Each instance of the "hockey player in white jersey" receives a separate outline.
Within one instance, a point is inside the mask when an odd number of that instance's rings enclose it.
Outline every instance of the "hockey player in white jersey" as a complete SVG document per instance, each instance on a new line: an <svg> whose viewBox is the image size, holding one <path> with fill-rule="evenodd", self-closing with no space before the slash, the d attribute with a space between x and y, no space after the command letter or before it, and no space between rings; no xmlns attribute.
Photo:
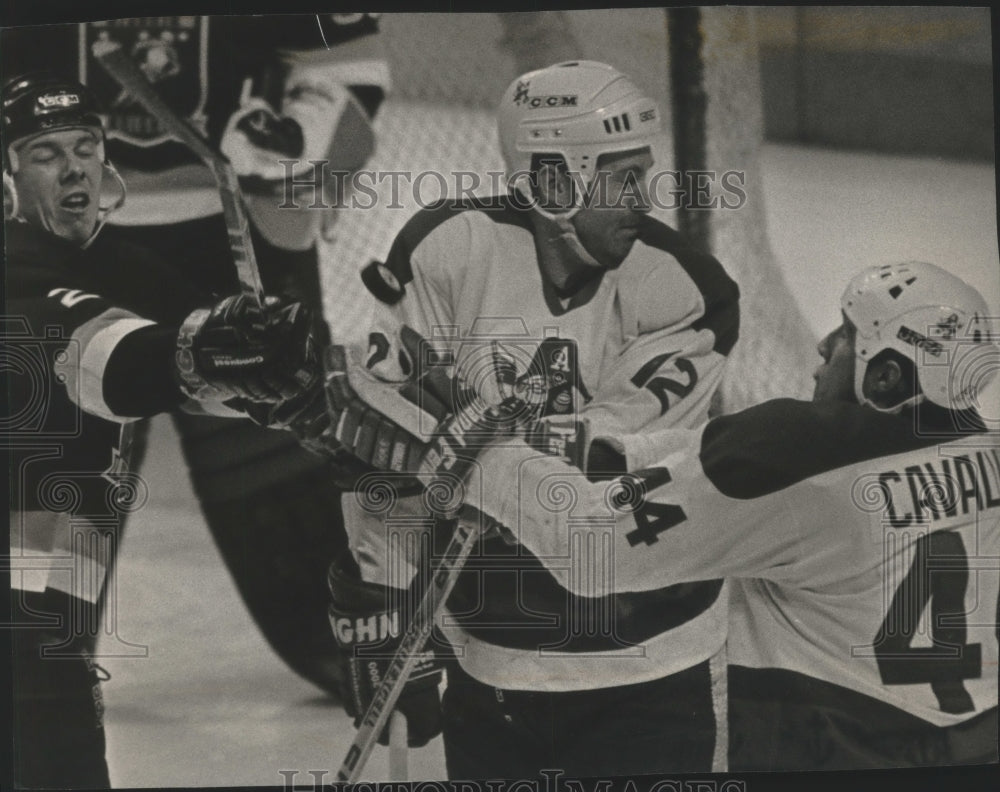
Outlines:
<svg viewBox="0 0 1000 792"><path fill-rule="evenodd" d="M650 146L660 130L659 109L628 78L608 65L580 60L525 73L511 84L498 106L499 137L512 182L509 196L443 202L417 213L398 234L385 262L371 263L362 277L395 322L408 325L429 339L437 360L452 364L463 387L474 390L495 380L494 342L499 342L511 388L534 404L534 416L565 421L593 402L594 421L613 434L703 421L738 331L738 290L714 257L690 247L677 232L650 217L645 182L654 165ZM722 665L714 660L724 641L727 597L720 579L606 597L595 610L562 586L536 561L494 537L461 575L448 605L445 633L455 653L443 702L446 761L450 778L532 777L551 767L576 775L713 769ZM413 571L392 549L417 525L426 529L430 515L418 496L400 487L391 508L375 508L363 494L344 498L345 521L364 582L405 588ZM384 469L388 460L363 416L346 416L336 431L347 449ZM375 374L399 367L391 333L375 327L364 362ZM432 712L407 703L411 745L421 745L441 728ZM343 569L331 573L336 621L355 615ZM626 347L643 353L628 373L615 365ZM609 399L594 400L610 374ZM423 685L420 694L431 707L436 694ZM660 344L645 344L659 330ZM618 613L615 632L608 619Z"/></svg>
<svg viewBox="0 0 1000 792"><path fill-rule="evenodd" d="M509 443L480 455L478 472L487 483L518 470L517 488L469 485L470 496L565 587L584 598L650 590L668 584L727 576L734 588L729 638L731 673L730 770L855 769L997 762L998 581L1000 569L1000 446L975 409L979 392L997 370L998 352L983 298L963 281L928 263L869 267L852 279L842 297L843 325L822 340L813 402L777 399L692 429L668 429L622 439L594 439L589 458L618 459L631 472L608 483L593 482L564 462ZM571 510L552 497L568 487L573 491Z"/></svg>

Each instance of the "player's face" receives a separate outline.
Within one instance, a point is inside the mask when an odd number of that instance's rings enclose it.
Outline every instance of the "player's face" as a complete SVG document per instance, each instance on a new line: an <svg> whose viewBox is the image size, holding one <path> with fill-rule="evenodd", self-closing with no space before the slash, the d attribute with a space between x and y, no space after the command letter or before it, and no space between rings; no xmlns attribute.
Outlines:
<svg viewBox="0 0 1000 792"><path fill-rule="evenodd" d="M639 235L644 216L651 208L646 177L654 164L649 147L627 152L602 156L598 161L589 204L575 214L572 221L582 244L598 263L607 268L614 268L622 263Z"/></svg>
<svg viewBox="0 0 1000 792"><path fill-rule="evenodd" d="M855 355L855 327L845 316L841 325L821 340L816 348L824 362L814 372L815 387L813 397L813 402L847 401L855 402L854 381L856 360Z"/></svg>
<svg viewBox="0 0 1000 792"><path fill-rule="evenodd" d="M75 128L55 131L31 138L15 147L18 163L14 178L21 214L28 222L41 226L56 235L80 245L89 238L97 221L103 166L99 151L100 132L89 128Z"/></svg>

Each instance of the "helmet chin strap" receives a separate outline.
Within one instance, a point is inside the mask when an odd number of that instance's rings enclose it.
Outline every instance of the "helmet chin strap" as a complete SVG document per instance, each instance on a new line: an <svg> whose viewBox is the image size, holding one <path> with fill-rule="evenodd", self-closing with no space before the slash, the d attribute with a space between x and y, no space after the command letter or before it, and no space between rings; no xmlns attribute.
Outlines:
<svg viewBox="0 0 1000 792"><path fill-rule="evenodd" d="M106 159L103 165L105 169L114 179L119 189L119 195L116 199L110 206L102 207L99 206L96 224L94 230L81 247L85 249L91 245L106 223L109 216L114 212L120 209L125 203L127 195L127 187L122 177L115 167Z"/></svg>
<svg viewBox="0 0 1000 792"><path fill-rule="evenodd" d="M905 408L915 406L923 402L926 397L924 393L919 393L892 406L888 407L878 406L870 399L864 395L864 378L867 371L868 362L857 356L856 360L854 380L854 391L859 404L885 414L897 415Z"/></svg>
<svg viewBox="0 0 1000 792"><path fill-rule="evenodd" d="M559 239L575 257L589 267L601 268L600 264L586 249L580 240L571 220L582 207L582 199L578 197L574 201L574 205L568 210L564 212L554 213L543 208L532 194L528 174L522 174L511 182L509 186L528 202L528 205L542 216L555 224L559 232Z"/></svg>
<svg viewBox="0 0 1000 792"><path fill-rule="evenodd" d="M5 169L2 176L5 193L10 198L11 206L10 218L15 219L19 219L19 213L20 207L16 187L12 175Z"/></svg>
<svg viewBox="0 0 1000 792"><path fill-rule="evenodd" d="M102 166L114 179L119 191L119 195L110 206L98 206L97 220L94 229L87 239L82 243L81 248L86 249L96 238L111 214L121 208L125 203L127 195L127 188L123 178L111 162L104 158ZM20 214L20 205L17 191L13 176L13 172L17 169L18 161L16 152L11 149L8 153L10 162L10 170L3 169L3 183L6 193L10 196L11 204L11 218L23 222L27 222ZM103 144L99 153L103 153Z"/></svg>

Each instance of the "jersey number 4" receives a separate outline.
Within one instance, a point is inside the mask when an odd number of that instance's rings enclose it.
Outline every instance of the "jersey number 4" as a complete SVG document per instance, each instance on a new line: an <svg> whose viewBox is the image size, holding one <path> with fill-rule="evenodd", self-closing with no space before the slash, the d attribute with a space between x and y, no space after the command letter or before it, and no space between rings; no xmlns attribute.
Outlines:
<svg viewBox="0 0 1000 792"><path fill-rule="evenodd" d="M973 711L974 704L962 680L979 678L982 674L981 644L966 644L967 629L964 599L969 577L968 559L961 536L952 531L940 531L921 536L914 544L914 561L894 595L885 618L873 642L873 647L882 681L885 685L930 684L942 711L955 714ZM921 615L929 606L928 622L932 647L912 647Z"/></svg>
<svg viewBox="0 0 1000 792"><path fill-rule="evenodd" d="M661 486L671 482L671 475L665 467L654 467L627 474L622 479L629 479L634 489L630 490L632 499L636 502L631 504L633 516L637 527L625 535L631 548L642 542L649 546L657 542L659 534L685 521L688 517L680 505L650 502L647 497L648 493Z"/></svg>

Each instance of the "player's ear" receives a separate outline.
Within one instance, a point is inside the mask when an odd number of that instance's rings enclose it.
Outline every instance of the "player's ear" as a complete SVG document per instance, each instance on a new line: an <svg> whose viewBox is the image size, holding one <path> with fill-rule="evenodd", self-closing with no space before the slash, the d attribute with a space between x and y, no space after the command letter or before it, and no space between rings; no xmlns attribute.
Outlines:
<svg viewBox="0 0 1000 792"><path fill-rule="evenodd" d="M889 356L879 360L874 360L869 364L865 374L863 389L865 395L875 403L883 406L897 403L899 399L899 392L904 383L904 373L898 361Z"/></svg>

